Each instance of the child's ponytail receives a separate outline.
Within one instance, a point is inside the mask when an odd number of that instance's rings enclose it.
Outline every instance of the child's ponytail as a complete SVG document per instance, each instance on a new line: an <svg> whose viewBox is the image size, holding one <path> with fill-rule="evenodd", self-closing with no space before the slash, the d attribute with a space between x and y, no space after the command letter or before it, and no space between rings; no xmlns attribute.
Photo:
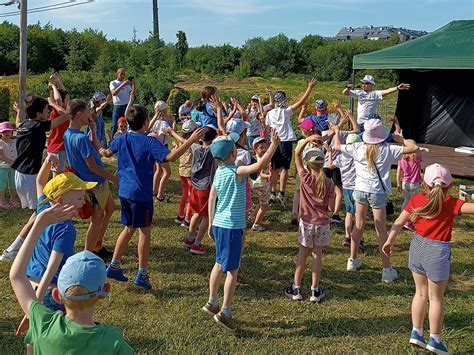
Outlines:
<svg viewBox="0 0 474 355"><path fill-rule="evenodd" d="M374 169L374 164L375 160L378 155L379 151L379 145L377 144L366 144L366 148L365 155L366 160L368 169L370 171Z"/></svg>
<svg viewBox="0 0 474 355"><path fill-rule="evenodd" d="M323 199L325 198L327 190L326 181L325 175L322 169L319 169L319 173L313 188L313 191L316 197L322 200Z"/></svg>
<svg viewBox="0 0 474 355"><path fill-rule="evenodd" d="M410 216L410 221L414 222L420 217L427 219L432 219L436 217L442 211L443 202L445 198L445 192L441 185L436 185L430 189L428 196L428 202L424 206L417 208L413 210Z"/></svg>

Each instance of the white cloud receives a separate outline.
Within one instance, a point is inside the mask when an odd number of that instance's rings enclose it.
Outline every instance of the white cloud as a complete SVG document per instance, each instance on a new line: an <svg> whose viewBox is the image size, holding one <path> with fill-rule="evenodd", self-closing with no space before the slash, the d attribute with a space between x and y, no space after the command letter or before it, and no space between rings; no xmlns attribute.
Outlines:
<svg viewBox="0 0 474 355"><path fill-rule="evenodd" d="M161 5L160 7L177 7L185 9L199 9L219 15L223 15L227 16L238 15L256 14L263 13L267 11L280 10L278 9L286 8L288 5L282 2L282 4L270 3L265 3L261 1L249 0L190 0L175 1Z"/></svg>

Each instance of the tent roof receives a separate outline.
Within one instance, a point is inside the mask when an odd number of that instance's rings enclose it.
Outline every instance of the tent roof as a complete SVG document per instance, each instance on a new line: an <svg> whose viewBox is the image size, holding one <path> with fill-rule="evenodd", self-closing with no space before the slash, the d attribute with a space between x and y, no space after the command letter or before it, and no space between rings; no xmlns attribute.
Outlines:
<svg viewBox="0 0 474 355"><path fill-rule="evenodd" d="M460 21L453 21L439 29L425 36L374 52L354 56L353 63L353 69L474 69L474 20L464 20Z"/></svg>

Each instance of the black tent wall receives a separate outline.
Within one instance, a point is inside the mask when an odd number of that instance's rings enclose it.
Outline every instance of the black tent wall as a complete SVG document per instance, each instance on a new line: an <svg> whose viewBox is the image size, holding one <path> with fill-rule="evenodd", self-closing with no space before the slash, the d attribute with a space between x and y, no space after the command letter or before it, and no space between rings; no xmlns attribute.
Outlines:
<svg viewBox="0 0 474 355"><path fill-rule="evenodd" d="M412 88L408 91L400 91L399 94L396 112L405 136L421 143L455 147L463 146L474 147L474 70L463 70L400 70L399 74L400 82L410 83Z"/></svg>

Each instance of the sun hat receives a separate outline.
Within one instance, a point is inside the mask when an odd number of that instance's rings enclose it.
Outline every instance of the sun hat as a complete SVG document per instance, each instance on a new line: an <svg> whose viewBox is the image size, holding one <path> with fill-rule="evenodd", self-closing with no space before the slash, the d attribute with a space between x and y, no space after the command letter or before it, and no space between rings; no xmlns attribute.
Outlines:
<svg viewBox="0 0 474 355"><path fill-rule="evenodd" d="M125 117L123 116L119 118L117 122L118 124L123 123L128 123Z"/></svg>
<svg viewBox="0 0 474 355"><path fill-rule="evenodd" d="M274 100L278 108L279 107L286 107L287 101L285 92L281 91L277 91L274 95Z"/></svg>
<svg viewBox="0 0 474 355"><path fill-rule="evenodd" d="M265 142L269 141L264 137L258 137L254 139L252 143L252 147L255 151L255 149L258 143Z"/></svg>
<svg viewBox="0 0 474 355"><path fill-rule="evenodd" d="M92 100L93 102L97 102L103 100L104 100L108 97L102 92L97 92L93 95Z"/></svg>
<svg viewBox="0 0 474 355"><path fill-rule="evenodd" d="M96 296L104 297L108 295L104 290L104 286L106 281L106 267L104 261L93 253L89 251L83 251L78 253L77 253L67 259L59 274L57 283L58 289L62 297L74 300L86 300ZM86 289L88 292L81 295L68 295L67 290L74 286L80 286Z"/></svg>
<svg viewBox="0 0 474 355"><path fill-rule="evenodd" d="M362 139L365 143L372 144L378 144L384 141L388 138L390 132L383 124L380 120L367 120L364 124L364 130L363 134Z"/></svg>
<svg viewBox="0 0 474 355"><path fill-rule="evenodd" d="M44 186L43 193L47 198L37 204L41 205L49 201L53 201L67 192L72 191L84 191L89 190L93 188L97 185L97 182L86 182L80 179L78 176L71 172L65 172L67 173L62 173L49 180L47 184Z"/></svg>
<svg viewBox="0 0 474 355"><path fill-rule="evenodd" d="M367 119L376 119L381 120L381 118L378 114L374 113L372 113L368 115Z"/></svg>
<svg viewBox="0 0 474 355"><path fill-rule="evenodd" d="M257 95L253 95L251 98L251 100L254 100L259 101L259 98L261 98Z"/></svg>
<svg viewBox="0 0 474 355"><path fill-rule="evenodd" d="M201 124L197 122L190 120L188 120L184 122L182 126L182 133L190 133L194 131L196 129L201 126Z"/></svg>
<svg viewBox="0 0 474 355"><path fill-rule="evenodd" d="M315 105L316 110L321 111L327 109L328 105L328 104L325 100L321 99L317 99L319 100L316 100Z"/></svg>
<svg viewBox="0 0 474 355"><path fill-rule="evenodd" d="M323 151L319 148L310 148L305 151L303 155L303 159L304 161L312 163L319 159L322 160L324 160L325 155Z"/></svg>
<svg viewBox="0 0 474 355"><path fill-rule="evenodd" d="M362 142L362 141L359 135L357 134L352 133L348 135L346 139L346 144L353 144L358 142Z"/></svg>
<svg viewBox="0 0 474 355"><path fill-rule="evenodd" d="M247 122L239 118L234 118L230 120L229 120L226 125L226 132L229 133L236 133L240 136L246 129L250 128L250 124Z"/></svg>
<svg viewBox="0 0 474 355"><path fill-rule="evenodd" d="M13 127L11 123L7 121L0 123L0 133L7 131L13 131Z"/></svg>
<svg viewBox="0 0 474 355"><path fill-rule="evenodd" d="M450 171L445 167L437 163L433 163L435 164L430 165L425 168L424 181L429 187L433 187L437 185L444 187L451 185L452 181L452 177Z"/></svg>
<svg viewBox="0 0 474 355"><path fill-rule="evenodd" d="M369 83L374 85L375 84L375 80L373 76L371 75L365 75L363 79L360 81L363 83Z"/></svg>
<svg viewBox="0 0 474 355"><path fill-rule="evenodd" d="M299 125L299 127L305 130L311 130L316 127L316 124L312 118L313 117L307 117L303 119L303 120Z"/></svg>
<svg viewBox="0 0 474 355"><path fill-rule="evenodd" d="M155 103L154 108L155 110L164 111L168 106L165 101L160 100Z"/></svg>
<svg viewBox="0 0 474 355"><path fill-rule="evenodd" d="M232 133L226 136L221 136L217 137L211 145L210 149L212 156L216 159L223 161L227 159L232 151L236 143L240 137L237 133Z"/></svg>

